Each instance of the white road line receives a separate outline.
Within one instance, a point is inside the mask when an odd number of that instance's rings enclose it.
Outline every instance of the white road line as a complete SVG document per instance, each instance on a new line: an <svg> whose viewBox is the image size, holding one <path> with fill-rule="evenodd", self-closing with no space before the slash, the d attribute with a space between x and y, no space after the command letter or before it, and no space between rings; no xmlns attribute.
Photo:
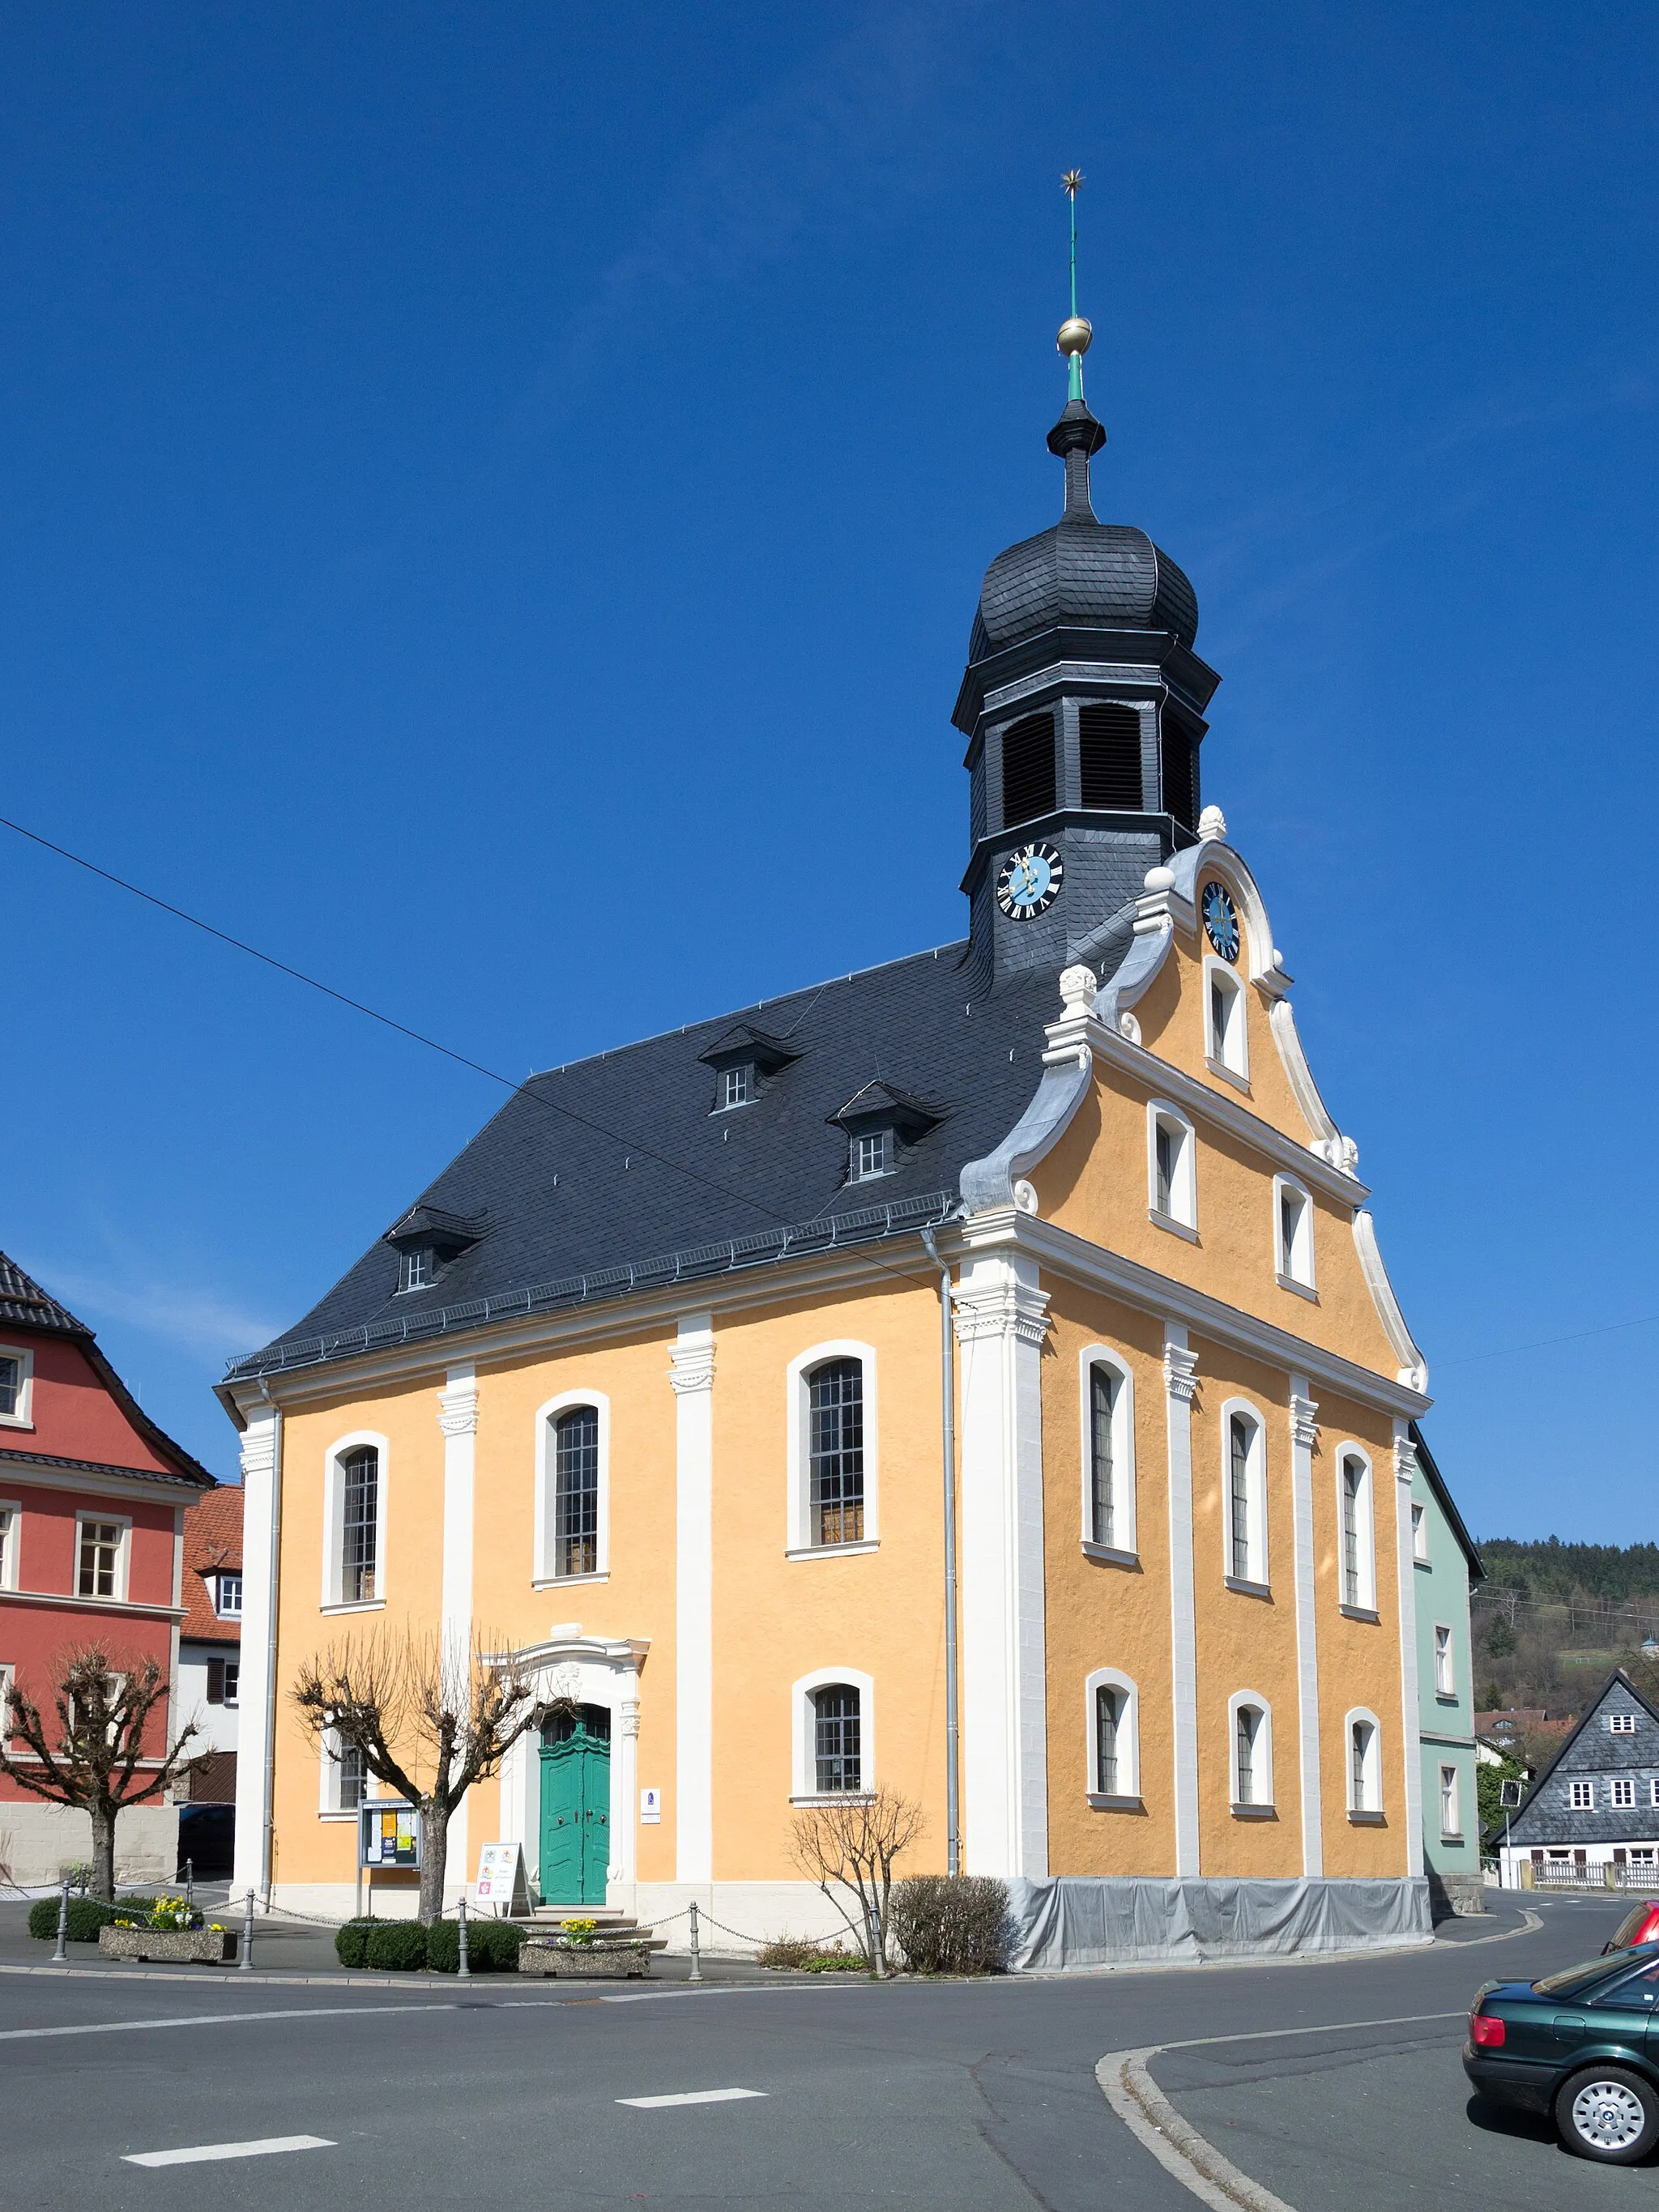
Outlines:
<svg viewBox="0 0 1659 2212"><path fill-rule="evenodd" d="M618 2104L645 2109L705 2104L765 2097L769 2094L742 2087L727 2088L616 2100Z"/></svg>
<svg viewBox="0 0 1659 2212"><path fill-rule="evenodd" d="M190 2163L248 2158L302 2150L337 2147L331 2140L305 2135L298 2135L177 2148L170 2150L126 2155L122 2161L146 2167L162 2167Z"/></svg>
<svg viewBox="0 0 1659 2212"><path fill-rule="evenodd" d="M459 2008L454 2002L437 2004L381 2005L276 2009L243 2013L229 2013L0 2031L0 2040L27 2039L275 2021L327 2017L360 2017L369 2014L447 2010Z"/></svg>

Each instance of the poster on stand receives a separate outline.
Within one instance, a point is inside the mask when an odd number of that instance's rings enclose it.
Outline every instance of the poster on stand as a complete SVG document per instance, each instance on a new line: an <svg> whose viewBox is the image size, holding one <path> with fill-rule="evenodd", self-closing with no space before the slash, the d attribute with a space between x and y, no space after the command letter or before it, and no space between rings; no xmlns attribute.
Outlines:
<svg viewBox="0 0 1659 2212"><path fill-rule="evenodd" d="M477 1906L498 1917L527 1916L531 1909L520 1847L517 1843L492 1843L482 1846L474 1895Z"/></svg>

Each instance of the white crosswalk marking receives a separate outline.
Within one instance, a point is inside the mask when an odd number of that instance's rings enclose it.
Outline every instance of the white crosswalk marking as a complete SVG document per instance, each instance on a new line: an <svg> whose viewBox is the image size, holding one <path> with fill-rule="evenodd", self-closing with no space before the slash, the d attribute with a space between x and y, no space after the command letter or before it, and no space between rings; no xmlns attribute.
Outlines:
<svg viewBox="0 0 1659 2212"><path fill-rule="evenodd" d="M123 2161L147 2167L158 2167L198 2162L248 2158L301 2150L337 2147L333 2141L306 2134L184 2148L125 2156Z"/></svg>
<svg viewBox="0 0 1659 2212"><path fill-rule="evenodd" d="M769 2094L741 2087L729 2087L719 2089L642 2097L617 2099L617 2103L639 2108L648 2109L764 2097Z"/></svg>

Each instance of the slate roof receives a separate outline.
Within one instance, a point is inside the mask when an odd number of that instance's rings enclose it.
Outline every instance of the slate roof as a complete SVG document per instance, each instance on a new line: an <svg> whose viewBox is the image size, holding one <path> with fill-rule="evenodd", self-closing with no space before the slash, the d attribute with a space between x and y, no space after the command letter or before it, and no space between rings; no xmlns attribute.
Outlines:
<svg viewBox="0 0 1659 2212"><path fill-rule="evenodd" d="M0 1252L0 1323L89 1339L93 1333L68 1310L52 1298L7 1255Z"/></svg>
<svg viewBox="0 0 1659 2212"><path fill-rule="evenodd" d="M1659 1805L1654 1802L1653 1784L1659 1780L1659 1714L1621 1668L1611 1673L1575 1728L1536 1778L1523 1804L1510 1816L1509 1838L1517 1847L1556 1847L1659 1841ZM1635 1779L1635 1805L1629 1808L1614 1808L1610 1802L1609 1781L1625 1776ZM1570 1783L1588 1778L1593 1783L1595 1804L1583 1811L1571 1808ZM1609 1714L1633 1713L1637 1725L1634 1735L1613 1735L1607 1723ZM1502 1838L1502 1820L1491 1831L1492 1838Z"/></svg>
<svg viewBox="0 0 1659 2212"><path fill-rule="evenodd" d="M414 1203L479 1224L483 1233L424 1290L399 1293L398 1254L380 1237L304 1318L260 1352L229 1364L228 1379L349 1356L375 1346L601 1295L902 1231L954 1210L963 1164L993 1151L1018 1119L1041 1079L1044 1024L1060 1013L1056 977L1043 968L1002 984L990 999L969 1002L960 941L532 1077ZM848 1184L848 1136L833 1117L870 1084L921 1098L938 1121L898 1146L896 1172L860 1184ZM793 1054L747 1105L714 1112L716 1079L701 1057L748 1021Z"/></svg>

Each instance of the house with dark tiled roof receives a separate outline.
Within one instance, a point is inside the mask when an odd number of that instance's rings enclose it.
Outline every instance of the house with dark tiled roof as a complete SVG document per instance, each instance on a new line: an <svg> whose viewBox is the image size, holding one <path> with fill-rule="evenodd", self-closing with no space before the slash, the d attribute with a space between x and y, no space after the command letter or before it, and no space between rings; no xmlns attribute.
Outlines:
<svg viewBox="0 0 1659 2212"><path fill-rule="evenodd" d="M1652 1887L1659 1870L1659 1711L1621 1668L1613 1671L1547 1765L1534 1778L1518 1809L1489 1834L1487 1845L1497 1849L1504 1887L1600 1885Z"/></svg>
<svg viewBox="0 0 1659 2212"><path fill-rule="evenodd" d="M153 1713L147 1743L159 1758L181 1724L179 1663L184 1520L188 1509L215 1488L214 1478L146 1414L99 1347L94 1332L9 1258L0 1253L0 1729L14 1686L50 1712L60 1655L74 1647L100 1644L114 1660L154 1657L169 1679L168 1698ZM64 1864L91 1859L88 1816L36 1797L13 1777L0 1774L0 1859L17 1884L53 1883ZM117 1875L123 1879L172 1881L177 1862L178 1811L171 1803L137 1803L120 1814L116 1826Z"/></svg>
<svg viewBox="0 0 1659 2212"><path fill-rule="evenodd" d="M241 1435L246 1510L236 1881L301 1910L349 1906L369 1777L299 1727L287 1694L295 1667L322 1647L410 1629L509 1650L555 1711L422 1846L455 1894L486 1842L515 1844L544 1901L666 1917L696 1902L744 1931L825 1924L792 1850L799 1822L884 1787L921 1805L927 1826L911 1864L1005 1877L1031 1956L1065 1961L1181 1942L1219 1909L1237 1943L1391 1940L1426 1929L1413 1422L1428 1408L1426 1368L1388 1281L1354 1144L1328 1110L1297 1038L1291 975L1255 873L1200 783L1216 673L1197 655L1194 588L1145 531L1096 518L1090 469L1105 435L1084 399L1074 322L1070 398L1047 443L1066 473L1060 518L993 560L981 588L953 718L966 749L965 936L729 1012L688 1009L684 1028L535 1073L289 1329L231 1364L219 1395ZM375 1911L414 1910L414 1875L376 1871Z"/></svg>

